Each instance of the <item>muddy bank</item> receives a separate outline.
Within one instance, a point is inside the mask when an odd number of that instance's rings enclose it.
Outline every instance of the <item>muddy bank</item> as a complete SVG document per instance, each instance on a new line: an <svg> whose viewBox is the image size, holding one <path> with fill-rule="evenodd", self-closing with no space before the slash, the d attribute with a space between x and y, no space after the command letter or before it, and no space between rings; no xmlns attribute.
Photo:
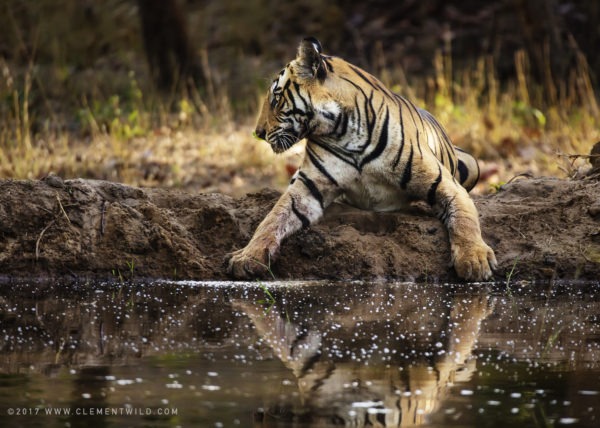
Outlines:
<svg viewBox="0 0 600 428"><path fill-rule="evenodd" d="M245 245L255 228L278 198L278 192L266 190L237 199L221 194L192 195L172 190L135 188L111 182L75 179L63 181L55 176L41 181L0 181L0 274L3 279L30 277L88 279L150 278L221 280L227 278L223 261L225 254ZM500 265L495 278L502 281L512 269L512 279L578 278L583 279L600 279L600 182L588 179L574 181L541 178L517 180L505 186L498 194L474 198L480 213L484 239L494 248ZM272 267L277 279L373 279L390 278L404 280L452 281L457 279L452 269L448 268L449 250L446 232L439 221L417 206L408 213L376 213L360 211L341 205L333 205L320 223L287 240L282 247L280 260Z"/></svg>

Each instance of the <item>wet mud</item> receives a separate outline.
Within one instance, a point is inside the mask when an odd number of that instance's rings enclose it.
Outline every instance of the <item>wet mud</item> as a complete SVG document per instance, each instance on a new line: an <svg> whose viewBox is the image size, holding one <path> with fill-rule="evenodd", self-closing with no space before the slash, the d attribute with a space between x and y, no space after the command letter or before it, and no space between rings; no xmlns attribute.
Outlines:
<svg viewBox="0 0 600 428"><path fill-rule="evenodd" d="M78 179L66 181L51 175L42 181L0 181L0 279L37 278L66 278L78 280L114 280L150 278L212 280L228 279L223 261L226 254L244 246L257 226L277 200L279 193L268 189L236 199L222 194L190 194L175 190L136 188L112 182ZM547 178L522 178L502 187L498 193L474 198L480 214L483 236L495 251L500 265L494 279L595 279L600 277L600 183L594 179L566 180ZM372 213L334 203L321 222L293 236L283 243L279 260L271 266L276 279L389 279L433 282L458 280L449 263L448 237L444 227L424 206L417 205L402 213Z"/></svg>

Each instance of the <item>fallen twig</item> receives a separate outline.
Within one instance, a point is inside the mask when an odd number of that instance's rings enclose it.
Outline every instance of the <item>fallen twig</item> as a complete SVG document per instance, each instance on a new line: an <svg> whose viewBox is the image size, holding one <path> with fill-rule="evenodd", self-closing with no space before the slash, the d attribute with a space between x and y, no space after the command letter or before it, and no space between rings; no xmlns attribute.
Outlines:
<svg viewBox="0 0 600 428"><path fill-rule="evenodd" d="M533 174L526 172L525 173L521 173L514 176L505 183L505 184L509 184L510 183L516 179L522 177L530 178L530 179L534 177Z"/></svg>
<svg viewBox="0 0 600 428"><path fill-rule="evenodd" d="M526 239L525 233L524 235L520 230L519 230L514 227L515 226L509 225L509 228L515 232L516 233L520 234L522 238Z"/></svg>
<svg viewBox="0 0 600 428"><path fill-rule="evenodd" d="M560 153L559 151L558 156L564 157L575 160L579 158L589 159L600 158L600 154L572 154Z"/></svg>
<svg viewBox="0 0 600 428"><path fill-rule="evenodd" d="M71 226L71 222L62 204L59 196L57 192L56 195L56 196L59 206L60 209L67 220L67 221Z"/></svg>
<svg viewBox="0 0 600 428"><path fill-rule="evenodd" d="M107 200L103 201L101 209L101 218L100 231L101 235L104 235L105 231L106 221L105 217L107 201L105 201Z"/></svg>
<svg viewBox="0 0 600 428"><path fill-rule="evenodd" d="M53 220L41 231L39 236L36 242L35 249L35 256L36 262L39 258L39 249L41 240L44 234L56 221L56 219Z"/></svg>

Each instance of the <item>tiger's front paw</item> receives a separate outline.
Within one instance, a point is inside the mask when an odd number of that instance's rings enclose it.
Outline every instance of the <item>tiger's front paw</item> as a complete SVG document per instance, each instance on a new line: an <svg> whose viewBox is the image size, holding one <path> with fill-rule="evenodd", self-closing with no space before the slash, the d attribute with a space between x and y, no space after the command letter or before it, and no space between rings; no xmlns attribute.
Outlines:
<svg viewBox="0 0 600 428"><path fill-rule="evenodd" d="M270 271L270 259L268 250L260 251L250 251L247 246L246 248L236 251L227 255L225 260L227 264L227 273L237 279L246 279L265 278Z"/></svg>
<svg viewBox="0 0 600 428"><path fill-rule="evenodd" d="M478 242L465 244L466 245L452 245L452 263L458 276L469 281L477 281L486 280L492 277L492 270L496 269L497 263L494 252L482 239Z"/></svg>

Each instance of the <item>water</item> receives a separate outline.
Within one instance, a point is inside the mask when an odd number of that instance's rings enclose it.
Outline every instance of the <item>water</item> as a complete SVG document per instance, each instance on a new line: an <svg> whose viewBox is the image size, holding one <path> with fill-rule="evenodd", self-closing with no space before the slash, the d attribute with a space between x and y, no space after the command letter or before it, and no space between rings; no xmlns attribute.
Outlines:
<svg viewBox="0 0 600 428"><path fill-rule="evenodd" d="M331 426L526 427L600 427L600 284L558 284L484 285L371 284L367 283L164 283L148 284L54 284L4 284L0 293L0 427L51 427L327 427Z"/></svg>

